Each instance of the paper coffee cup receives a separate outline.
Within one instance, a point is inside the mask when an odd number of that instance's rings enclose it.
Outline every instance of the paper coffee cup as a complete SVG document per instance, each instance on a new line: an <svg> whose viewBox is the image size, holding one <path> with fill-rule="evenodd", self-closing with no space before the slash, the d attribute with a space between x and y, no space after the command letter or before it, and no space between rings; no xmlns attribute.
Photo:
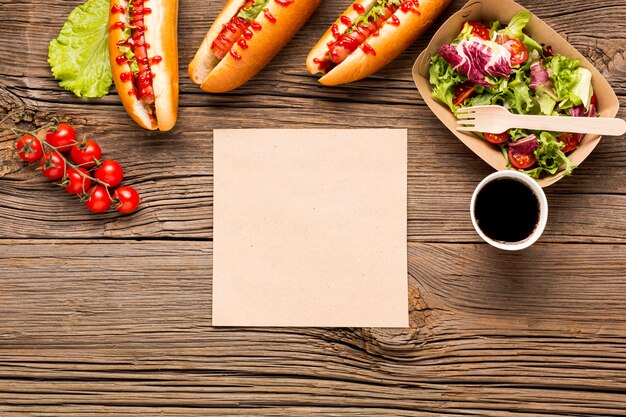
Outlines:
<svg viewBox="0 0 626 417"><path fill-rule="evenodd" d="M545 228L548 216L548 204L544 191L536 181L525 174L512 170L496 171L482 180L476 188L471 198L470 209L472 223L479 236L486 242L499 249L511 251L521 250L530 246L539 239ZM498 210L500 205L507 210ZM533 197L537 199L534 204Z"/></svg>

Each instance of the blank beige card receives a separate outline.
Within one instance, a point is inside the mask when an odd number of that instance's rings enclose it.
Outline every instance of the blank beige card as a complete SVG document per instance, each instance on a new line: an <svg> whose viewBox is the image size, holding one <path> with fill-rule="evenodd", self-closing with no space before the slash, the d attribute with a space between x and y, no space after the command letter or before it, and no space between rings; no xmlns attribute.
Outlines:
<svg viewBox="0 0 626 417"><path fill-rule="evenodd" d="M238 129L214 131L214 240L212 322L214 326L304 326L327 327L408 327L407 218L407 131L394 129Z"/></svg>

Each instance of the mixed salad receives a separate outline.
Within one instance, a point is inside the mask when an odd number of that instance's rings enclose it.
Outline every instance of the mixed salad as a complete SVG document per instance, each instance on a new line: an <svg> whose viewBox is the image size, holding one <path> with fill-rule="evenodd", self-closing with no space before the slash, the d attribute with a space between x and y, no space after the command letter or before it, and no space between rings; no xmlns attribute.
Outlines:
<svg viewBox="0 0 626 417"><path fill-rule="evenodd" d="M429 74L429 80L433 87L432 93L434 97L444 103L455 113L459 108L478 105L502 105L514 113L547 115L596 117L597 101L591 85L591 72L579 65L579 61L552 52L551 47L537 43L524 29L531 17L529 12L521 11L512 18L507 26L498 21L486 25L475 21L466 22L458 36L450 43L443 45L432 59ZM522 129L512 129L500 134L476 133L489 142L500 146L509 167L513 167L535 178L555 173L563 166L565 175L570 175L575 166L566 155L578 147L584 135L560 132L531 131Z"/></svg>

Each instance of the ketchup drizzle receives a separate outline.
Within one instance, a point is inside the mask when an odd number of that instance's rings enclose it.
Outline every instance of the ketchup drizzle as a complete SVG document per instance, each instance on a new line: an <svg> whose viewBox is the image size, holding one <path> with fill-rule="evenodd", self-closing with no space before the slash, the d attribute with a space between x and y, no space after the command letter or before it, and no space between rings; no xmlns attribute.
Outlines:
<svg viewBox="0 0 626 417"><path fill-rule="evenodd" d="M119 21L110 26L109 31L114 31L112 30L119 29L124 30L126 26L124 22L123 21Z"/></svg>
<svg viewBox="0 0 626 417"><path fill-rule="evenodd" d="M248 39L248 40L252 38L253 36L253 32L248 29L245 29L243 33L244 38Z"/></svg>
<svg viewBox="0 0 626 417"><path fill-rule="evenodd" d="M362 44L361 48L365 54L370 54L374 56L376 55L376 52L373 47L371 47L365 40Z"/></svg>
<svg viewBox="0 0 626 417"><path fill-rule="evenodd" d="M339 31L338 26L335 24L334 23L331 27L331 31L333 36L335 39L339 39L341 36L340 32Z"/></svg>
<svg viewBox="0 0 626 417"><path fill-rule="evenodd" d="M154 103L154 92L152 82L154 74L151 70L150 65L157 64L162 61L163 57L156 55L149 58L147 52L150 45L145 42L145 37L144 33L146 29L144 22L144 16L153 12L150 8L144 8L144 0L132 0L131 3L132 8L129 12L130 20L128 23L131 29L131 36L126 40L117 42L117 46L126 46L130 48L134 55L134 59L139 69L137 73L130 71L125 71L120 74L120 80L123 82L133 82L133 88L129 90L128 94L136 96L146 104L150 105ZM115 60L118 65L131 65L124 53L116 56ZM113 24L110 29L125 29L127 24L121 20ZM122 6L114 5L111 9L111 13L126 13L126 11Z"/></svg>
<svg viewBox="0 0 626 417"><path fill-rule="evenodd" d="M277 3L282 6L288 6L294 2L294 0L275 0L276 2Z"/></svg>
<svg viewBox="0 0 626 417"><path fill-rule="evenodd" d="M362 14L365 12L365 8L363 5L356 3L354 5L353 3L353 8L357 13Z"/></svg>
<svg viewBox="0 0 626 417"><path fill-rule="evenodd" d="M119 5L116 4L112 6L110 11L112 15L113 14L119 13L121 14L125 14L125 8Z"/></svg>
<svg viewBox="0 0 626 417"><path fill-rule="evenodd" d="M395 14L391 16L389 24L393 25L394 26L399 26L400 22L399 18L395 15Z"/></svg>
<svg viewBox="0 0 626 417"><path fill-rule="evenodd" d="M407 13L411 11L417 13L417 14L421 14L417 8L419 7L419 1L417 0L408 0L402 3L401 2L400 8L402 12Z"/></svg>
<svg viewBox="0 0 626 417"><path fill-rule="evenodd" d="M340 18L341 23L348 27L352 26L352 22L350 18L346 16L342 15Z"/></svg>
<svg viewBox="0 0 626 417"><path fill-rule="evenodd" d="M271 15L268 8L264 8L266 9L263 9L264 14L268 21L269 21L274 24L275 24L277 20L276 19L275 17Z"/></svg>
<svg viewBox="0 0 626 417"><path fill-rule="evenodd" d="M230 51L230 55L236 60L238 61L242 59L242 57L234 50L236 49L231 49Z"/></svg>
<svg viewBox="0 0 626 417"><path fill-rule="evenodd" d="M256 31L260 31L262 28L262 27L258 22L254 21L250 23L250 27L254 30Z"/></svg>
<svg viewBox="0 0 626 417"><path fill-rule="evenodd" d="M239 39L237 43L242 49L247 49L248 47L248 45L245 39Z"/></svg>

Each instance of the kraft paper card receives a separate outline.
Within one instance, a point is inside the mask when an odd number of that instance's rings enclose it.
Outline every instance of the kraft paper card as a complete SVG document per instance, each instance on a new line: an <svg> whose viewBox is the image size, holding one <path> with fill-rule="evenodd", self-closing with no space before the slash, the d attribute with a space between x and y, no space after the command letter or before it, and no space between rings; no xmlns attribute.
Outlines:
<svg viewBox="0 0 626 417"><path fill-rule="evenodd" d="M214 326L304 326L327 327L408 327L407 216L407 130L371 129L238 129L214 131L214 243L212 317Z"/></svg>

